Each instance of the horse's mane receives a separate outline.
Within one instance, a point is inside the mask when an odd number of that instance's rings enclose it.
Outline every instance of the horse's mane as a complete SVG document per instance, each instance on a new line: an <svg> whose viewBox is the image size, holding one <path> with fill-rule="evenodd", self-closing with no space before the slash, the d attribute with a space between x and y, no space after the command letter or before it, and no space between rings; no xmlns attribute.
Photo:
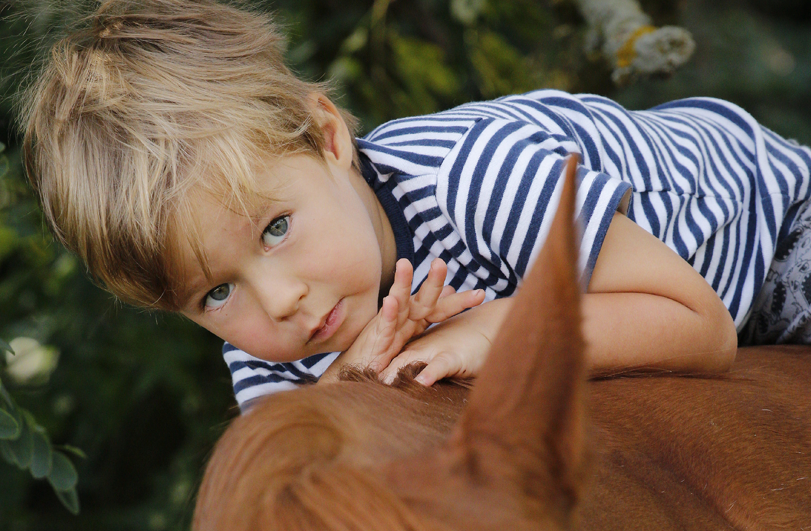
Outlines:
<svg viewBox="0 0 811 531"><path fill-rule="evenodd" d="M426 367L426 362L415 362L401 368L391 384L386 384L381 381L377 372L367 367L344 366L338 376L341 381L362 382L372 385L382 385L399 390L415 398L419 398L424 396L449 395L455 396L460 394L460 390L470 390L474 384L472 379L451 378L444 379L431 387L427 387L417 382L415 377Z"/></svg>
<svg viewBox="0 0 811 531"><path fill-rule="evenodd" d="M207 500L207 507L216 506L218 518L208 521L206 513L196 515L196 521L205 520L208 525L199 529L255 530L360 529L388 531L423 529L413 512L378 476L367 472L368 466L424 449L426 440L433 440L438 445L444 440L465 404L470 381L452 380L427 388L414 380L425 364L416 363L401 369L392 385L383 384L373 370L348 367L342 369L339 383L327 386L314 386L307 392L282 392L257 401L246 414L236 420L217 445L217 452L229 458L212 463L198 497ZM228 499L216 499L213 493L229 492ZM373 418L357 415L366 409Z"/></svg>

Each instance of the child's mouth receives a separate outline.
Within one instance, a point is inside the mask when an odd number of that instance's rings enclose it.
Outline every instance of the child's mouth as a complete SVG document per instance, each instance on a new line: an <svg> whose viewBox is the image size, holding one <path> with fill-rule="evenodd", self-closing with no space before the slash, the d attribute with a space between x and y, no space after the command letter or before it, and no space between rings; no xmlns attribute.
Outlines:
<svg viewBox="0 0 811 531"><path fill-rule="evenodd" d="M341 324L344 316L344 299L341 299L327 315L323 325L315 331L309 341L323 341L331 337Z"/></svg>

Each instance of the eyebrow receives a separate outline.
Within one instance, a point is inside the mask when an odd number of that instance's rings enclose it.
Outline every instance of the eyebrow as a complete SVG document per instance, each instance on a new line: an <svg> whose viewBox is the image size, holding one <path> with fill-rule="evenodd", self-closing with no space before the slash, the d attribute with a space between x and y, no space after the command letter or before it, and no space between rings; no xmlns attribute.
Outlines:
<svg viewBox="0 0 811 531"><path fill-rule="evenodd" d="M195 272L191 281L186 280L182 283L182 287L176 291L178 307L182 311L188 311L190 306L196 310L200 310L197 301L202 293L210 291L209 285L213 282L203 273Z"/></svg>
<svg viewBox="0 0 811 531"><path fill-rule="evenodd" d="M201 293L205 288L207 286L199 282L196 282L190 286L185 286L182 290L178 292L178 306L180 311L200 310L197 301Z"/></svg>

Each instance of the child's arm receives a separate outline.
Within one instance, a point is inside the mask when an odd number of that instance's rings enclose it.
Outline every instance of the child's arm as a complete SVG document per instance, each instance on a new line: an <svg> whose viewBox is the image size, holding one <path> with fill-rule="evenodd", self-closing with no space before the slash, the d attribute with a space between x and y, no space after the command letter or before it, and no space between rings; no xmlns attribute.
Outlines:
<svg viewBox="0 0 811 531"><path fill-rule="evenodd" d="M484 299L484 291L478 290L456 293L451 286L443 286L448 271L445 262L438 258L432 262L428 275L415 295L410 295L414 269L408 260L402 259L397 262L394 281L388 295L383 299L380 311L367 325L352 345L335 360L320 378L318 382L330 382L336 380L341 367L345 365L368 366L377 371L383 370L398 355L409 340L425 331L431 324L441 322L467 309L481 304Z"/></svg>
<svg viewBox="0 0 811 531"><path fill-rule="evenodd" d="M585 339L592 344L590 359L591 369L599 371L616 371L630 367L648 367L691 372L721 372L727 370L734 360L737 350L737 332L731 315L714 290L697 271L662 242L622 215L615 214L596 264L584 305Z"/></svg>
<svg viewBox="0 0 811 531"><path fill-rule="evenodd" d="M588 348L588 364L592 373L618 372L631 368L651 368L689 372L718 372L726 370L734 359L737 346L736 330L730 314L711 286L685 261L663 243L621 214L615 214L601 249L583 304L583 329ZM483 304L438 325L410 343L381 375L390 381L400 367L415 361L425 361L429 364L417 379L427 385L446 376L473 376L480 367L500 324L511 306L511 299L501 299ZM543 305L555 301L538 301Z"/></svg>

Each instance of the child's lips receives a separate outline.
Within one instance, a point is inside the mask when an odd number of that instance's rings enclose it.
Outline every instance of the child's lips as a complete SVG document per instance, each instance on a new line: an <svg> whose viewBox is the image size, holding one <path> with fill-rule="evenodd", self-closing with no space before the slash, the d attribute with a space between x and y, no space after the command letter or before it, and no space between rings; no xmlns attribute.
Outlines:
<svg viewBox="0 0 811 531"><path fill-rule="evenodd" d="M344 306L344 299L341 299L324 318L320 326L313 331L309 341L312 342L319 342L327 340L335 333L342 323L345 317Z"/></svg>

